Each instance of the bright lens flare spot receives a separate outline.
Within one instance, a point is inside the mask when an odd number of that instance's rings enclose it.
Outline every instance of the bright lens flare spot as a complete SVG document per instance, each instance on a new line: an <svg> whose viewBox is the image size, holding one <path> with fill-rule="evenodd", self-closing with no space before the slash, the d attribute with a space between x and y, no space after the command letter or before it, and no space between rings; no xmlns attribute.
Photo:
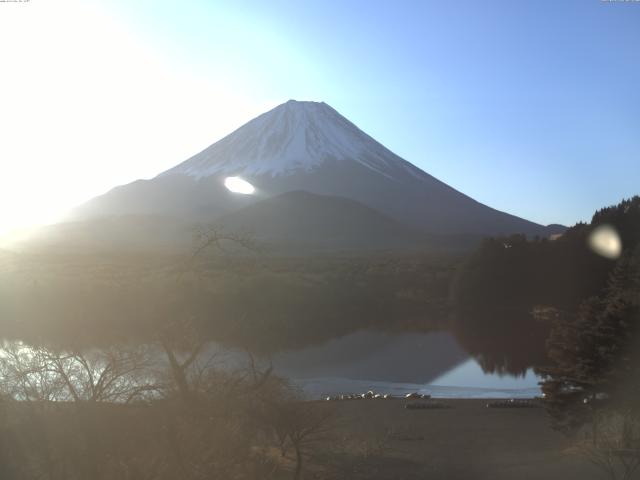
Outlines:
<svg viewBox="0 0 640 480"><path fill-rule="evenodd" d="M622 251L622 243L619 235L615 229L608 225L602 225L593 230L590 234L588 239L588 243L591 249L598 254L607 258L613 259L617 259L620 255Z"/></svg>
<svg viewBox="0 0 640 480"><path fill-rule="evenodd" d="M252 184L238 177L227 177L224 182L225 187L231 192L249 195L254 193L255 189Z"/></svg>

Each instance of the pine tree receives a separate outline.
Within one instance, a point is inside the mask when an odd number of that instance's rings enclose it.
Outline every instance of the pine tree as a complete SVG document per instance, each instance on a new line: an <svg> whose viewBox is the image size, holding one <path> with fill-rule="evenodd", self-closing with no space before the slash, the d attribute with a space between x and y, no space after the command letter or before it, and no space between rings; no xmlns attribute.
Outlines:
<svg viewBox="0 0 640 480"><path fill-rule="evenodd" d="M555 428L568 433L573 432L586 423L593 423L595 436L598 415L601 409L635 411L640 407L636 401L640 380L640 356L637 352L640 317L640 245L632 252L627 252L618 262L603 293L582 303L577 313L573 315L551 309L546 312L546 318L552 317L553 325L547 344L551 366L537 369L543 378L542 387Z"/></svg>

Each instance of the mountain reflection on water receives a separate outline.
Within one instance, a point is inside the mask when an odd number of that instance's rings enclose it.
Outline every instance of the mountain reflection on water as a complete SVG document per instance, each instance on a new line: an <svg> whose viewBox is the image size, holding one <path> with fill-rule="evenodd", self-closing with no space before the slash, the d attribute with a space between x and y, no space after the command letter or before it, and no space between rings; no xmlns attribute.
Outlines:
<svg viewBox="0 0 640 480"><path fill-rule="evenodd" d="M463 350L451 333L445 332L396 334L373 331L359 331L317 346L276 354L272 360L276 372L291 379L309 398L370 390L397 395L417 391L439 397L492 398L517 397L531 397L539 394L538 380L531 370L520 376L495 373L485 373L476 360Z"/></svg>
<svg viewBox="0 0 640 480"><path fill-rule="evenodd" d="M361 393L370 390L399 396L411 392L428 393L434 397L449 398L521 398L539 395L538 380L529 368L523 375L516 375L487 371L475 357L471 357L458 343L454 334L445 331L392 333L373 330L362 330L314 346L267 355L261 358L262 368L271 363L275 374L285 377L300 388L307 398L313 399L345 393ZM214 359L218 368L232 371L251 368L254 358L244 350L210 342L195 362L206 363ZM134 344L130 346L146 358L153 373L167 366L163 350L158 343ZM30 361L39 347L19 341L5 341L3 346L21 353L21 361ZM91 355L101 348L88 346L79 351Z"/></svg>

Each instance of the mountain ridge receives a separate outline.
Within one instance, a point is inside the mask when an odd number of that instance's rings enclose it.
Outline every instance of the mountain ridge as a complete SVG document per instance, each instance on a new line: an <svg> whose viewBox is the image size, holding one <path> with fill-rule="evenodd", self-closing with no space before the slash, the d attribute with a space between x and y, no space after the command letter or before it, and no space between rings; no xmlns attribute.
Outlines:
<svg viewBox="0 0 640 480"><path fill-rule="evenodd" d="M313 194L350 199L406 226L429 234L489 236L517 233L545 236L558 232L556 227L549 228L487 206L458 191L393 153L325 103L291 100L255 118L197 154L152 178L117 187L77 208L72 218L77 220L116 215L166 215L197 222L213 222L242 208L291 191L305 191ZM238 195L226 189L224 183L227 176L239 176L255 186L255 195Z"/></svg>

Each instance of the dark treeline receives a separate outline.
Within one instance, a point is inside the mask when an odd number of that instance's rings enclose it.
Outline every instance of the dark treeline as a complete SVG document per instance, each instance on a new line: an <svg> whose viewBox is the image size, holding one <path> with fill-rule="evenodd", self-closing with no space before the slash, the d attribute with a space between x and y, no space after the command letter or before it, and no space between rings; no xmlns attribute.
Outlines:
<svg viewBox="0 0 640 480"><path fill-rule="evenodd" d="M629 413L634 412L640 418L640 304L640 243L623 252L610 275L606 285L600 293L585 299L574 312L550 307L537 313L551 324L551 333L547 343L550 361L537 369L544 379L542 386L556 427L561 430L570 433L588 421L592 421L595 408L604 406Z"/></svg>
<svg viewBox="0 0 640 480"><path fill-rule="evenodd" d="M364 328L397 329L431 329L443 326L446 316L448 290L458 256L396 256L289 258L264 256L259 254L229 255L215 249L184 257L151 256L143 257L120 256L32 254L5 255L0 274L0 324L4 338L18 338L32 341L83 342L90 344L130 339L152 340L162 322L185 318L192 320L203 336L231 346L239 346L266 353L314 344Z"/></svg>
<svg viewBox="0 0 640 480"><path fill-rule="evenodd" d="M504 370L514 373L521 373L528 367L543 364L547 358L545 345L551 326L549 322L540 321L535 314L536 309L551 306L560 310L570 312L576 311L583 301L602 292L617 261L597 255L588 245L589 234L598 226L611 225L618 233L625 249L630 249L640 241L640 196L616 205L597 211L589 224L579 223L555 239L538 238L528 239L521 235L486 239L477 251L464 262L452 284L452 296L455 309L454 329L461 342L489 370Z"/></svg>
<svg viewBox="0 0 640 480"><path fill-rule="evenodd" d="M542 385L547 409L551 416L554 428L583 440L578 440L577 449L611 478L634 479L640 464L640 198L635 198L599 212L594 218L599 224L606 223L616 228L622 240L622 250L608 274L604 285L599 291L585 299L574 310L552 307L538 311L537 316L550 324L550 335L547 343L549 362L537 369L543 380Z"/></svg>
<svg viewBox="0 0 640 480"><path fill-rule="evenodd" d="M631 478L640 466L640 196L595 212L590 224L578 224L556 240L537 239L529 240L519 236L487 240L465 264L455 281L453 292L456 303L456 329L465 344L488 368L516 369L536 366L553 427L567 434L576 435L576 451L591 461L611 478ZM596 253L591 235L606 226L610 233L608 240L613 246L618 238L622 247L604 256Z"/></svg>

